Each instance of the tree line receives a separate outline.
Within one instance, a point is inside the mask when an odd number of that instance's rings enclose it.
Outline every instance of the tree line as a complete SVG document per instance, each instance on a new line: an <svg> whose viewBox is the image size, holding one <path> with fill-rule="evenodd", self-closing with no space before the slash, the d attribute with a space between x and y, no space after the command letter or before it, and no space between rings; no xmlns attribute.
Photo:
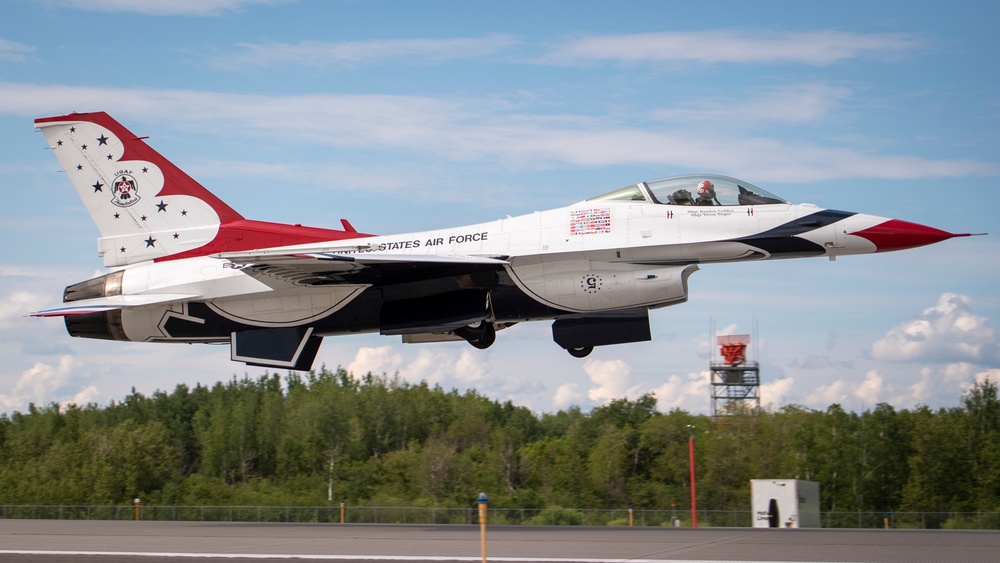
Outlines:
<svg viewBox="0 0 1000 563"><path fill-rule="evenodd" d="M397 377L353 374L324 368L317 372L237 378L208 387L179 385L171 392L158 391L149 396L136 392L106 406L48 405L0 416L0 504L124 504L139 496L146 505L321 505L346 499L352 505L468 507L480 491L488 491L492 506L510 508L620 508L629 504L645 509L690 508L688 440L694 436L699 509L750 510L749 480L757 478L818 480L823 511L1000 511L1000 405L996 385L988 380L971 388L954 408L898 410L885 403L861 413L848 412L836 404L822 411L793 406L759 412L734 412L716 419L679 410L658 413L654 395L616 400L585 413L577 407L544 414L478 394L404 382Z"/></svg>

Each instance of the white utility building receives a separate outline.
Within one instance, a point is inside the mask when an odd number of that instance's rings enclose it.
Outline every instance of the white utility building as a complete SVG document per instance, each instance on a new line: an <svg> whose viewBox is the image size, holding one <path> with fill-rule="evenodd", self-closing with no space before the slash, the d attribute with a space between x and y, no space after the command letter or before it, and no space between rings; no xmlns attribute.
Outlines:
<svg viewBox="0 0 1000 563"><path fill-rule="evenodd" d="M753 479L751 485L753 520L753 527L821 528L819 488L818 482L789 479L777 480L771 479Z"/></svg>

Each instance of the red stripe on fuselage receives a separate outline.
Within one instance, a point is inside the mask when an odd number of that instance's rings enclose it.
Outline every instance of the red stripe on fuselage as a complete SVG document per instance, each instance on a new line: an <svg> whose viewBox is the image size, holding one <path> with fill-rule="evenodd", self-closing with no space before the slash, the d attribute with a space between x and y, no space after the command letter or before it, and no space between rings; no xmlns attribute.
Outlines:
<svg viewBox="0 0 1000 563"><path fill-rule="evenodd" d="M371 237L376 235L345 231L251 220L241 220L223 224L215 238L207 244L192 250L160 258L155 261L163 261L202 256L225 252L236 252L293 245L347 240Z"/></svg>

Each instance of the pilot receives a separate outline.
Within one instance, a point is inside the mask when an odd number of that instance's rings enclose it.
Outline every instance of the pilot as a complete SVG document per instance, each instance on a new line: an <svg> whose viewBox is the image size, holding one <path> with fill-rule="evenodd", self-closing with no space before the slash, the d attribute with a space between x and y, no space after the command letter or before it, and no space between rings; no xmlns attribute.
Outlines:
<svg viewBox="0 0 1000 563"><path fill-rule="evenodd" d="M718 201L716 197L716 193L712 182L708 180L704 180L699 183L697 191L698 191L698 197L695 203L697 205L717 205Z"/></svg>

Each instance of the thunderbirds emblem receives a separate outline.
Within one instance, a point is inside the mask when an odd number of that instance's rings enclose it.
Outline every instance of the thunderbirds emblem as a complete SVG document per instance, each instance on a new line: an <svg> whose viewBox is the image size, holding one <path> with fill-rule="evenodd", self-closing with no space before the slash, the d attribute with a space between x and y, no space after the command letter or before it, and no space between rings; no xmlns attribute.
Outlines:
<svg viewBox="0 0 1000 563"><path fill-rule="evenodd" d="M123 172L119 172L112 184L112 192L113 196L112 203L120 207L128 207L133 205L140 200L137 189L137 182L131 174Z"/></svg>

